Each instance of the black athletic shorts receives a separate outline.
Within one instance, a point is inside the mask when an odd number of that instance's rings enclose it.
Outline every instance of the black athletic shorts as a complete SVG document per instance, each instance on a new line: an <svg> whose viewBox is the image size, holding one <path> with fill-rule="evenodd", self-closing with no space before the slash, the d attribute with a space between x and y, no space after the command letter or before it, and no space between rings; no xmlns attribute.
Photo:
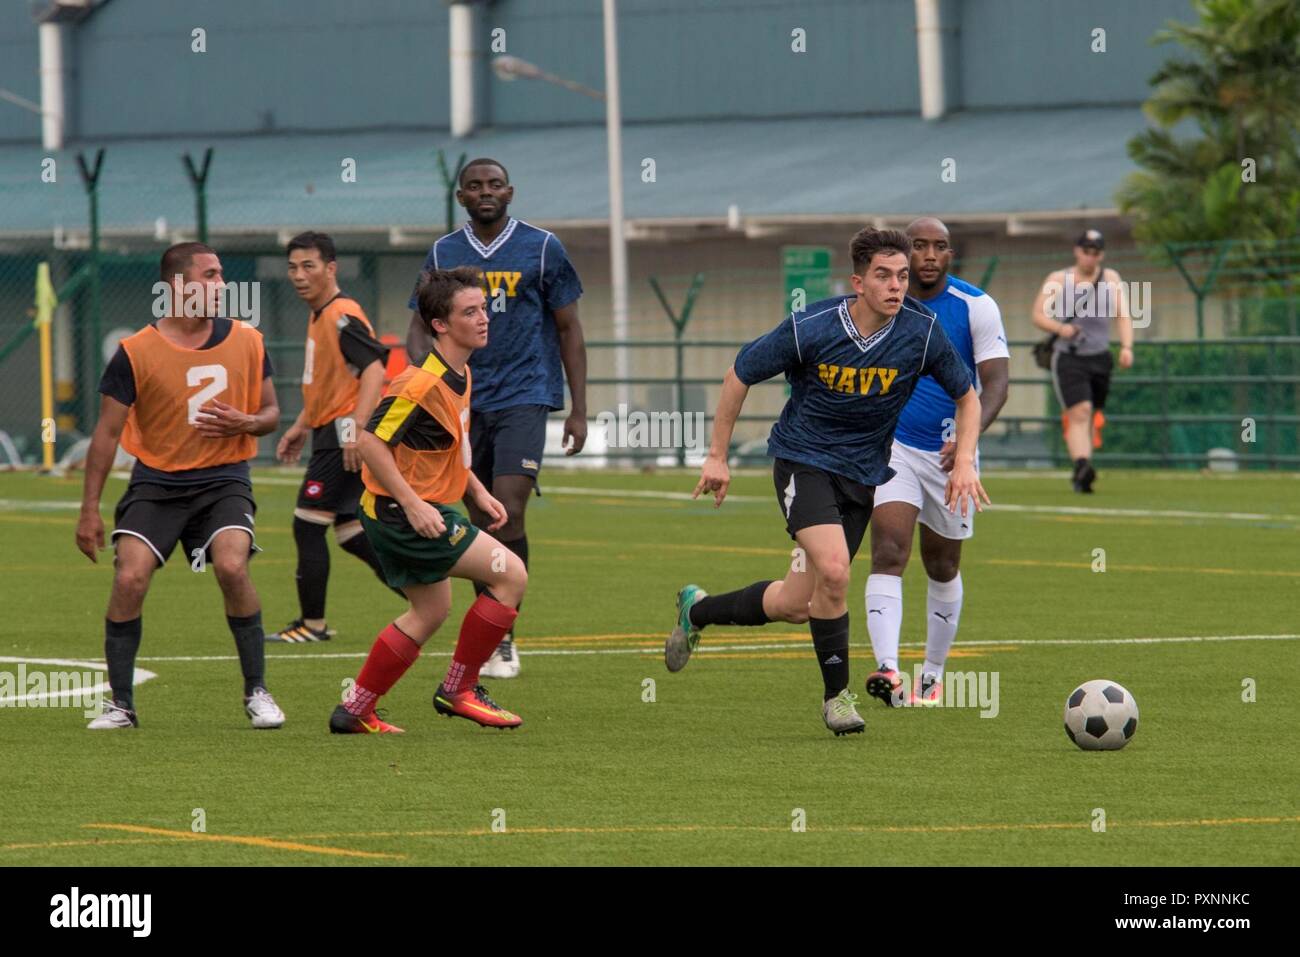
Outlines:
<svg viewBox="0 0 1300 957"><path fill-rule="evenodd" d="M335 513L336 521L356 516L360 496L363 490L361 471L351 472L343 467L343 450L338 448L328 448L313 451L298 495L297 508L314 509Z"/></svg>
<svg viewBox="0 0 1300 957"><path fill-rule="evenodd" d="M493 477L503 475L525 475L536 479L540 470L546 438L546 423L551 409L543 405L522 405L486 412L470 412L470 441L472 453L471 469L487 489L491 490Z"/></svg>
<svg viewBox="0 0 1300 957"><path fill-rule="evenodd" d="M1079 355L1065 351L1053 353L1051 365L1052 376L1058 399L1064 409L1089 400L1095 409L1104 408L1108 393L1113 367L1113 356L1109 351L1090 355Z"/></svg>
<svg viewBox="0 0 1300 957"><path fill-rule="evenodd" d="M785 516L787 530L793 540L799 530L816 525L837 524L843 527L851 561L855 557L865 534L872 511L875 488L806 464L778 458L774 460L773 474L777 499Z"/></svg>
<svg viewBox="0 0 1300 957"><path fill-rule="evenodd" d="M115 509L115 527L111 538L129 534L145 541L154 553L160 566L166 562L178 541L183 545L186 562L193 562L195 550L202 549L206 561L211 559L209 548L217 533L234 527L248 532L251 553L257 551L254 535L254 517L256 509L250 486L238 481L219 481L198 486L166 486L144 483L130 485Z"/></svg>

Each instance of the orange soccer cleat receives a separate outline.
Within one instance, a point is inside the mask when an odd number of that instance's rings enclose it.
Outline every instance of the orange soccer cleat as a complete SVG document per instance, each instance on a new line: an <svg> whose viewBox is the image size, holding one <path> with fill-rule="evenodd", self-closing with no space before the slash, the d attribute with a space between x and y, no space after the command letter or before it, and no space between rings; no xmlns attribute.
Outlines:
<svg viewBox="0 0 1300 957"><path fill-rule="evenodd" d="M461 717L485 727L514 729L523 723L521 718L496 704L488 695L485 686L479 685L453 693L447 691L440 684L433 698L434 709L440 714L447 717Z"/></svg>
<svg viewBox="0 0 1300 957"><path fill-rule="evenodd" d="M330 718L329 729L331 733L346 734L380 734L405 733L403 729L383 721L373 711L363 716L356 716L349 712L341 703L335 709Z"/></svg>

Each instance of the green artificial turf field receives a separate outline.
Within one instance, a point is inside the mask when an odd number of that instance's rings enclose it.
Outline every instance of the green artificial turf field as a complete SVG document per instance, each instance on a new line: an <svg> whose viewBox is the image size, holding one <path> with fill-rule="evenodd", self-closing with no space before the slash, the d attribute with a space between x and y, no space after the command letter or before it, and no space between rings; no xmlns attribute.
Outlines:
<svg viewBox="0 0 1300 957"><path fill-rule="evenodd" d="M242 710L239 672L215 582L174 555L146 599L140 666L156 675L136 686L139 731L87 732L81 707L0 707L5 798L0 809L0 865L213 864L1086 864L1293 864L1300 860L1300 754L1294 745L1300 683L1300 479L1294 475L1203 476L1190 473L1103 473L1094 497L1072 496L1063 477L985 474L997 510L982 515L964 559L965 607L950 671L997 673L997 716L981 718L979 707L889 710L862 694L867 733L834 739L820 722L820 678L802 626L710 630L685 672L668 675L661 660L677 587L693 581L714 592L781 575L790 555L768 475L740 474L723 509L685 500L695 473L595 474L548 470L528 516L533 571L519 629L523 676L488 683L495 698L526 720L519 732L497 732L439 718L430 707L470 591L458 582L452 619L384 704L405 736L330 736L326 719L378 631L403 608L359 563L334 547L328 616L337 639L317 646L268 645L268 684L289 717L283 730L253 732ZM99 661L111 562L90 565L72 543L81 479L0 474L0 561L4 612L0 672L90 666L21 664L13 658ZM290 471L257 472L259 555L252 564L268 627L296 617L291 519L296 479ZM1063 700L1079 682L1104 676L1128 686L1142 710L1136 737L1122 752L1084 753L1062 731ZM904 668L919 661L924 638L924 574L916 555L905 579ZM850 593L855 691L872 668L862 605L866 555L856 562ZM105 521L125 483L114 480L105 493ZM1105 572L1094 571L1095 549L1104 549Z"/></svg>

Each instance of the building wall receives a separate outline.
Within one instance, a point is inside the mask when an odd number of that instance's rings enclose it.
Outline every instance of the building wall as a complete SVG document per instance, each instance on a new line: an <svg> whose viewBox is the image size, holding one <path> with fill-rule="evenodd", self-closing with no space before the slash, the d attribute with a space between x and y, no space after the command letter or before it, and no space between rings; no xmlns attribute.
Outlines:
<svg viewBox="0 0 1300 957"><path fill-rule="evenodd" d="M446 127L448 123L448 14L444 4L409 0L287 0L275 3L245 0L198 4L188 0L131 0L110 3L75 29L75 94L79 136L87 138L365 128L372 127ZM191 52L193 29L206 29L206 53Z"/></svg>
<svg viewBox="0 0 1300 957"><path fill-rule="evenodd" d="M798 5L779 0L704 0L694 3L624 0L619 4L620 76L625 120L629 122L741 117L915 112L918 108L913 4L908 0L808 0ZM544 5L511 1L492 4L485 16L485 28L500 26L506 31L507 52L598 90L604 87L602 6L593 0L552 0ZM553 86L534 83L527 96L492 96L494 124L505 125L603 121L603 104ZM805 52L793 52L796 30L801 30Z"/></svg>
<svg viewBox="0 0 1300 957"><path fill-rule="evenodd" d="M973 109L1139 103L1148 96L1148 79L1173 48L1150 45L1150 38L1171 19L1194 20L1190 0L1123 0L1119 2L1059 3L1036 0L965 0L959 7L961 106ZM1105 29L1105 53L1092 52L1093 30Z"/></svg>
<svg viewBox="0 0 1300 957"><path fill-rule="evenodd" d="M222 0L113 0L67 32L71 134L80 139L387 128L445 129L449 123L447 5L429 0ZM914 0L671 0L620 0L619 30L624 119L630 123L749 117L914 113L919 109ZM1168 49L1149 46L1149 36L1171 17L1191 18L1190 0L1093 0L944 0L946 85L953 109L1137 103ZM482 8L477 39L485 55L495 36L506 52L597 90L604 87L601 5L597 0L497 0ZM484 69L485 124L501 126L603 123L603 104L544 83L526 80L528 96L502 95L501 81ZM0 85L32 100L39 100L37 30L25 4L11 2L0 9ZM0 101L0 140L40 138L35 116ZM1107 29L1107 53L1090 52L1091 29ZM205 29L207 53L192 52L192 30ZM795 30L802 30L806 53L792 51Z"/></svg>
<svg viewBox="0 0 1300 957"><path fill-rule="evenodd" d="M25 3L8 2L0 4L0 87L34 103L40 103L39 57L38 32ZM0 99L0 141L39 141L41 134L41 123L39 115Z"/></svg>

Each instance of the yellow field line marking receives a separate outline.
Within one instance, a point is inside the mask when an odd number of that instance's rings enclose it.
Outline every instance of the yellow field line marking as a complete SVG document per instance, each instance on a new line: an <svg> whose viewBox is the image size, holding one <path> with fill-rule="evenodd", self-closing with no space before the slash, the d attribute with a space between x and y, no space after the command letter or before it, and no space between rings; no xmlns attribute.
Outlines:
<svg viewBox="0 0 1300 957"><path fill-rule="evenodd" d="M362 851L306 844L266 837L199 833L128 824L92 823L82 825L83 828L114 830L171 837L201 841L236 844L264 848L336 856L372 859L404 859L406 855Z"/></svg>
<svg viewBox="0 0 1300 957"><path fill-rule="evenodd" d="M592 505L609 506L623 508L635 507L660 509L664 508L683 509L687 507L689 503L669 500L657 501L646 501L638 499L607 497L597 497L585 498L580 499L582 505ZM551 496L557 501L577 501L579 497L566 495Z"/></svg>
<svg viewBox="0 0 1300 957"><path fill-rule="evenodd" d="M786 659L805 660L808 650L777 650L765 653L729 651L725 646L719 648L716 643L709 648L699 647L694 654L707 656L711 652L720 653L718 657L724 657L729 661L739 660ZM982 647L977 650L954 648L950 650L948 658L966 659L983 657L993 653L1014 652L1020 650L1014 647L998 648L988 648ZM927 657L923 648L901 650L898 656L900 660L914 660L919 661ZM662 660L663 654L661 650L641 656L647 660Z"/></svg>
<svg viewBox="0 0 1300 957"><path fill-rule="evenodd" d="M554 645L605 643L622 640L633 646L650 641L661 643L667 637L666 633L637 633L578 636L557 636L519 639L520 647L541 645L545 646ZM739 642L745 643L752 642L758 635L730 635L716 637L710 636L709 646L718 646ZM797 641L810 641L809 632L785 634L761 634L762 640Z"/></svg>
<svg viewBox="0 0 1300 957"><path fill-rule="evenodd" d="M346 839L435 837L444 838L521 835L528 836L620 834L625 833L675 833L685 834L707 832L791 833L789 825L664 824L660 825L562 826L511 827L500 833L489 829L361 832L296 835L298 839L336 840ZM847 825L809 826L808 833L866 833L870 834L965 833L1059 830L1090 830L1092 825L1089 820L1068 822L960 824L946 825ZM1226 827L1244 825L1272 825L1300 823L1300 816L1280 817L1268 817L1125 822L1108 819L1107 828Z"/></svg>
<svg viewBox="0 0 1300 957"><path fill-rule="evenodd" d="M1110 570L1131 571L1172 572L1283 577L1300 577L1300 571L1219 568L1182 566L1130 565L1111 564L1107 566ZM984 564L1007 566L1033 566L1067 568L1084 570L1091 569L1091 563L1083 562L1068 562L1025 559L985 559Z"/></svg>

